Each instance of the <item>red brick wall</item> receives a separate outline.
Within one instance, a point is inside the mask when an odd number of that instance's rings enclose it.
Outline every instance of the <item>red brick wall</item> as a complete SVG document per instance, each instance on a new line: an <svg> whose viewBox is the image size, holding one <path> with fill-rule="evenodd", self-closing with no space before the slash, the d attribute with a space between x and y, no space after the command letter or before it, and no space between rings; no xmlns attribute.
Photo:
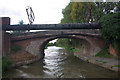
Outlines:
<svg viewBox="0 0 120 80"><path fill-rule="evenodd" d="M113 55L113 56L117 56L117 55L114 49L110 43L109 48L109 53Z"/></svg>
<svg viewBox="0 0 120 80"><path fill-rule="evenodd" d="M29 45L31 41L39 40L43 40L38 38L36 39L31 39L20 41L15 41L14 43L14 41L10 44L13 44L11 46L17 45L21 46L21 47L24 51L28 45ZM16 39L17 39L17 38L16 37Z"/></svg>

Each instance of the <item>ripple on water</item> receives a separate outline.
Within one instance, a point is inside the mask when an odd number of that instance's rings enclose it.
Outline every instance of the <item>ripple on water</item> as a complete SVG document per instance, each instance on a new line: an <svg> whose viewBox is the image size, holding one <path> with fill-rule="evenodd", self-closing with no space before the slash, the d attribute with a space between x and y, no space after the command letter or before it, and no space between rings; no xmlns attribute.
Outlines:
<svg viewBox="0 0 120 80"><path fill-rule="evenodd" d="M11 71L6 74L9 77L17 77L34 78L82 78L82 80L84 80L84 78L113 78L118 77L118 74L116 72L112 72L100 67L83 61L76 57L72 54L68 52L66 52L63 48L52 46L54 47L50 46L52 47L47 47L49 48L45 50L45 57L43 61L41 61L28 65L23 66L15 70Z"/></svg>
<svg viewBox="0 0 120 80"><path fill-rule="evenodd" d="M24 68L28 68L30 67L26 65L24 65L20 67Z"/></svg>

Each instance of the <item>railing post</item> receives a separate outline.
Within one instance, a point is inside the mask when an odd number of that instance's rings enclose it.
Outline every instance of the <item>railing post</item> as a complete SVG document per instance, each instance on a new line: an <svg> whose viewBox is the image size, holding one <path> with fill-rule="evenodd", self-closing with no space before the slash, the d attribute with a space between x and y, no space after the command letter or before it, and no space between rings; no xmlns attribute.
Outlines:
<svg viewBox="0 0 120 80"><path fill-rule="evenodd" d="M0 55L3 56L7 56L8 54L9 52L10 54L11 47L10 38L10 34L5 31L2 30L2 26L6 26L10 25L10 18L8 17L0 17Z"/></svg>

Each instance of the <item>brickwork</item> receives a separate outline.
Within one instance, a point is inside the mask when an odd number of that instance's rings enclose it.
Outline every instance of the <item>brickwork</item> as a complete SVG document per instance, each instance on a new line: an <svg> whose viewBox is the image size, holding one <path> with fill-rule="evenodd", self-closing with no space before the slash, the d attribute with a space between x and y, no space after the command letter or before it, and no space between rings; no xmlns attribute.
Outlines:
<svg viewBox="0 0 120 80"><path fill-rule="evenodd" d="M15 36L11 39L13 40L12 45L18 45L22 47L22 49L23 49L28 52L34 55L40 57L38 58L42 58L44 55L44 49L47 43L52 40L58 38L72 38L77 39L83 44L84 48L81 50L82 52L83 53L90 56L93 56L97 53L105 46L105 42L104 42L103 38L99 37L101 38L90 37L74 35L75 36L69 35L58 35L53 37L49 36L50 37L45 37L41 38L41 36L39 39L39 35L36 32L36 36L34 33L34 35L18 36L15 37Z"/></svg>
<svg viewBox="0 0 120 80"><path fill-rule="evenodd" d="M1 47L0 51L2 54L2 56L8 56L11 50L11 38L10 34L4 31L2 31L2 26L6 26L10 25L10 18L8 17L0 17L0 25L1 23L0 30L0 34L1 32L0 38L1 36L0 43Z"/></svg>
<svg viewBox="0 0 120 80"><path fill-rule="evenodd" d="M110 43L109 48L109 53L113 55L113 56L117 56L117 55L114 49Z"/></svg>

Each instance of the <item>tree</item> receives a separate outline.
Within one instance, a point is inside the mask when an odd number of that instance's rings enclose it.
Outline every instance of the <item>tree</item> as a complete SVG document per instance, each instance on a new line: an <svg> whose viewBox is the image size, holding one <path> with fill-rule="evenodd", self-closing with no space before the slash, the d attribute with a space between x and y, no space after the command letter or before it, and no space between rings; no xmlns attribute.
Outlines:
<svg viewBox="0 0 120 80"><path fill-rule="evenodd" d="M102 17L99 21L99 23L100 23L102 27L101 32L104 37L107 41L118 40L119 39L120 41L120 12L116 13L110 13Z"/></svg>
<svg viewBox="0 0 120 80"><path fill-rule="evenodd" d="M107 14L100 19L99 22L100 23L102 27L101 32L103 36L107 42L109 46L110 49L111 46L111 44L114 49L117 55L120 56L120 41L119 43L120 39L120 12L117 13L111 13Z"/></svg>
<svg viewBox="0 0 120 80"><path fill-rule="evenodd" d="M73 23L78 23L82 22L80 23L85 22L84 16L85 18L85 13L84 4L80 2L78 3L79 2L74 2L72 6L72 8L70 16L72 17Z"/></svg>
<svg viewBox="0 0 120 80"><path fill-rule="evenodd" d="M13 31L13 33L22 33L27 31L25 30L21 30L17 31ZM17 25L23 25L24 23L23 19L22 21L21 19L18 23L20 23Z"/></svg>
<svg viewBox="0 0 120 80"><path fill-rule="evenodd" d="M71 2L65 7L67 8L63 9L62 14L63 12L63 17L64 17L61 21L61 23L87 23L94 22L98 22L101 17L112 12L116 13L120 11L120 2Z"/></svg>
<svg viewBox="0 0 120 80"><path fill-rule="evenodd" d="M23 20L20 20L19 23L19 25L23 25L24 24Z"/></svg>
<svg viewBox="0 0 120 80"><path fill-rule="evenodd" d="M62 10L62 13L64 18L61 19L61 23L72 23L73 21L70 15L72 7L72 4L74 3L69 3L67 7L66 5L66 8Z"/></svg>
<svg viewBox="0 0 120 80"><path fill-rule="evenodd" d="M107 14L114 12L115 13L116 11L116 13L120 11L120 4L119 6L120 2L96 2L93 4L95 4L92 10L93 23L94 22L98 22L101 17Z"/></svg>
<svg viewBox="0 0 120 80"><path fill-rule="evenodd" d="M69 3L69 5L63 10L63 14L64 18L61 21L61 23L85 23L96 22L101 24L102 28L101 32L104 37L108 43L112 42L112 41L117 44L117 47L119 43L120 46L119 39L120 41L120 2L92 2L90 3L86 2L88 3L82 2L71 2L73 3ZM66 40L60 40L60 43L64 45L66 42L68 45L70 41L70 44L75 43L69 40L65 39ZM119 47L116 48L117 53L120 53L119 50L120 50ZM64 43L61 42L63 41Z"/></svg>
<svg viewBox="0 0 120 80"><path fill-rule="evenodd" d="M62 12L64 17L61 21L61 23L85 23L83 22L89 23L90 22L91 14L92 7L93 3L89 3L77 2L73 2L69 3L69 4L70 5L66 6L65 10L64 8Z"/></svg>

